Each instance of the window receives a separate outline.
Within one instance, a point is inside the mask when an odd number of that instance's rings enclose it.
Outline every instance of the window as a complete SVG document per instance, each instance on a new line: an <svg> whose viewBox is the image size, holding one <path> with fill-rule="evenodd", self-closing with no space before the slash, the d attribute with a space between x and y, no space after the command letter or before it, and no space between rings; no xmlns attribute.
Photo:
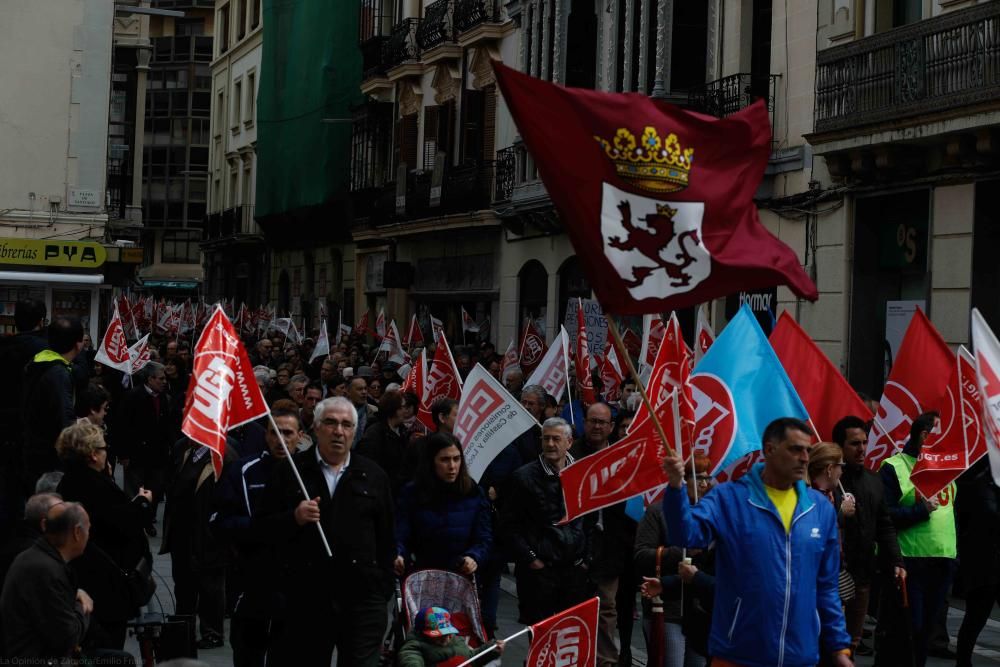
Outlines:
<svg viewBox="0 0 1000 667"><path fill-rule="evenodd" d="M260 24L261 0L251 0L252 4L252 10L251 29L256 28Z"/></svg>
<svg viewBox="0 0 1000 667"><path fill-rule="evenodd" d="M242 205L249 207L254 203L251 198L252 188L252 167L249 162L243 171L243 190Z"/></svg>
<svg viewBox="0 0 1000 667"><path fill-rule="evenodd" d="M232 95L232 112L230 120L230 127L233 134L238 133L240 128L242 96L242 79L237 79L234 83L234 87Z"/></svg>
<svg viewBox="0 0 1000 667"><path fill-rule="evenodd" d="M230 9L228 4L224 4L219 10L217 22L216 38L219 45L219 55L225 53L228 49L229 32L230 28L229 23L229 13Z"/></svg>
<svg viewBox="0 0 1000 667"><path fill-rule="evenodd" d="M215 119L216 117L215 137L221 137L222 132L225 122L225 109L224 92L221 88L217 94Z"/></svg>
<svg viewBox="0 0 1000 667"><path fill-rule="evenodd" d="M230 174L228 204L229 209L237 206L238 202L238 188L239 184L238 173L235 169Z"/></svg>
<svg viewBox="0 0 1000 667"><path fill-rule="evenodd" d="M239 4L238 6L237 25L237 40L241 40L245 36L246 32L247 6L247 0L238 0Z"/></svg>
<svg viewBox="0 0 1000 667"><path fill-rule="evenodd" d="M256 74L254 70L247 73L247 88L246 93L245 116L244 124L249 128L254 124L255 114L256 80Z"/></svg>
<svg viewBox="0 0 1000 667"><path fill-rule="evenodd" d="M199 242L201 238L201 232L197 230L168 230L163 232L161 255L161 262L168 263L197 264L200 260Z"/></svg>

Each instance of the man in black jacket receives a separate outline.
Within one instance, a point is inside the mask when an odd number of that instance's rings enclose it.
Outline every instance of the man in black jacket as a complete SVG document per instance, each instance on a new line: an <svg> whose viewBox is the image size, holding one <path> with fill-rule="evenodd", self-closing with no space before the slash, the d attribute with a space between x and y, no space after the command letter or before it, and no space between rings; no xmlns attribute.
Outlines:
<svg viewBox="0 0 1000 667"><path fill-rule="evenodd" d="M588 594L587 571L589 556L589 542L583 517L561 525L555 525L566 515L558 472L574 461L569 452L572 430L568 423L560 418L550 418L542 424L542 454L536 460L519 468L511 478L509 496L500 516L500 532L516 565L515 573L521 624L532 624L584 600Z"/></svg>
<svg viewBox="0 0 1000 667"><path fill-rule="evenodd" d="M26 489L33 489L36 481L43 473L57 469L58 463L54 444L62 429L76 422L75 403L75 385L73 361L82 350L84 331L79 319L57 318L48 326L48 347L37 353L25 369L24 384L21 402L21 415L24 432L24 444L23 459Z"/></svg>
<svg viewBox="0 0 1000 667"><path fill-rule="evenodd" d="M0 600L0 615L4 620L4 655L11 658L36 659L38 664L44 664L41 659L57 659L70 657L79 646L86 632L93 606L90 595L74 586L68 563L84 553L89 536L90 520L84 508L77 503L58 503L50 509L46 518L45 536L16 558L6 578Z"/></svg>
<svg viewBox="0 0 1000 667"><path fill-rule="evenodd" d="M316 406L315 446L292 457L309 497L305 499L289 462L279 464L265 490L261 515L280 551L277 559L279 586L285 608L276 610L274 617L283 621L271 629L274 635L268 655L269 665L329 665L336 646L340 666L374 667L379 663L381 641L387 625L387 604L393 592L393 563L396 553L393 507L389 477L372 461L351 450L357 426L357 412L350 400L337 397L326 399ZM320 534L321 530L333 553L328 557Z"/></svg>
<svg viewBox="0 0 1000 667"><path fill-rule="evenodd" d="M844 491L855 496L856 513L844 519L844 566L855 581L855 597L846 603L847 632L851 635L852 649L863 655L871 655L871 649L860 643L864 620L868 609L872 583L879 559L886 568L894 568L896 577L901 576L903 563L894 527L884 496L884 486L879 475L867 469L864 464L865 447L868 439L866 423L858 417L848 416L837 422L833 430L833 439L842 449L846 466L841 479Z"/></svg>

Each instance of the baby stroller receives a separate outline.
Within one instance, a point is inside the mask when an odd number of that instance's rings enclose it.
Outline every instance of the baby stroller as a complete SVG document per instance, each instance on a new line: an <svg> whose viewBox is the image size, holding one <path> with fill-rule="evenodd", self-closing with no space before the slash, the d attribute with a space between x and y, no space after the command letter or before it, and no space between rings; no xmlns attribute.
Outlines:
<svg viewBox="0 0 1000 667"><path fill-rule="evenodd" d="M475 581L457 573L438 569L423 569L409 574L403 581L397 622L393 624L394 639L391 652L394 656L421 609L431 606L441 606L451 613L451 621L463 639L474 649L487 643L487 632L481 616ZM488 664L500 665L499 655L493 654L496 659ZM382 664L392 664L391 660L384 660Z"/></svg>

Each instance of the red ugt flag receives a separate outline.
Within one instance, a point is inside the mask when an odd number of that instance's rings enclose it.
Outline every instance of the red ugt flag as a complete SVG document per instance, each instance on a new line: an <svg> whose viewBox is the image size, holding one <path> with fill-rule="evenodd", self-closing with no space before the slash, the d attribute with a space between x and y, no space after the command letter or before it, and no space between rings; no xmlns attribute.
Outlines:
<svg viewBox="0 0 1000 667"><path fill-rule="evenodd" d="M871 412L839 371L816 345L809 336L787 312L783 312L769 338L770 343L802 401L822 441L832 441L833 426L844 416L855 416L867 422L873 418Z"/></svg>
<svg viewBox="0 0 1000 667"><path fill-rule="evenodd" d="M118 305L116 302L112 318L97 350L95 360L105 366L116 369L127 374L131 374L131 365L127 341L119 311Z"/></svg>
<svg viewBox="0 0 1000 667"><path fill-rule="evenodd" d="M573 221L565 227L605 311L626 314L661 312L693 305L742 290L751 290L785 284L798 296L815 301L819 294L792 250L761 226L753 198L768 162L771 139L767 109L761 101L724 119L688 112L640 94L617 94L565 88L530 77L494 62L498 84L562 220Z"/></svg>
<svg viewBox="0 0 1000 667"><path fill-rule="evenodd" d="M593 405L597 401L593 385L586 328L583 312L582 301L577 311L577 332L574 353L575 372L580 390L580 399L585 406Z"/></svg>
<svg viewBox="0 0 1000 667"><path fill-rule="evenodd" d="M432 431L436 430L431 413L431 409L436 401L445 398L460 400L462 391L462 381L445 336L442 334L437 337L435 355L425 380L425 387L418 411L417 418L423 425Z"/></svg>
<svg viewBox="0 0 1000 667"><path fill-rule="evenodd" d="M531 626L532 641L526 663L528 667L550 667L562 665L577 667L591 667L596 664L597 653L596 648L599 599L595 597L559 613Z"/></svg>
<svg viewBox="0 0 1000 667"><path fill-rule="evenodd" d="M883 392L866 448L865 463L871 470L877 470L885 459L899 451L908 439L911 424L919 415L935 406L944 392L954 364L954 355L922 310L918 308L910 321Z"/></svg>
<svg viewBox="0 0 1000 667"><path fill-rule="evenodd" d="M212 450L216 476L220 475L228 430L268 413L267 405L255 380L247 353L232 324L225 315L221 307L217 307L198 340L192 363L192 373L185 405L181 430L188 437Z"/></svg>

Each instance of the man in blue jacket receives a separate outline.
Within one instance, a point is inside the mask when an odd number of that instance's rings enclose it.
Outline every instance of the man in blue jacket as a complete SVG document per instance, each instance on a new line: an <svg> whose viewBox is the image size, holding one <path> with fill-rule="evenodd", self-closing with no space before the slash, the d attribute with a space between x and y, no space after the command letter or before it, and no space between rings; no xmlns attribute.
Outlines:
<svg viewBox="0 0 1000 667"><path fill-rule="evenodd" d="M781 418L768 425L763 434L764 460L738 481L721 485L692 508L684 488L684 465L678 456L667 456L662 463L670 481L662 503L668 531L680 546L703 548L716 543L716 588L709 645L714 664L748 667L804 667L818 664L821 650L839 667L851 665L849 640L838 591L839 543L835 508L825 497L805 485L812 432L808 425L797 419Z"/></svg>

